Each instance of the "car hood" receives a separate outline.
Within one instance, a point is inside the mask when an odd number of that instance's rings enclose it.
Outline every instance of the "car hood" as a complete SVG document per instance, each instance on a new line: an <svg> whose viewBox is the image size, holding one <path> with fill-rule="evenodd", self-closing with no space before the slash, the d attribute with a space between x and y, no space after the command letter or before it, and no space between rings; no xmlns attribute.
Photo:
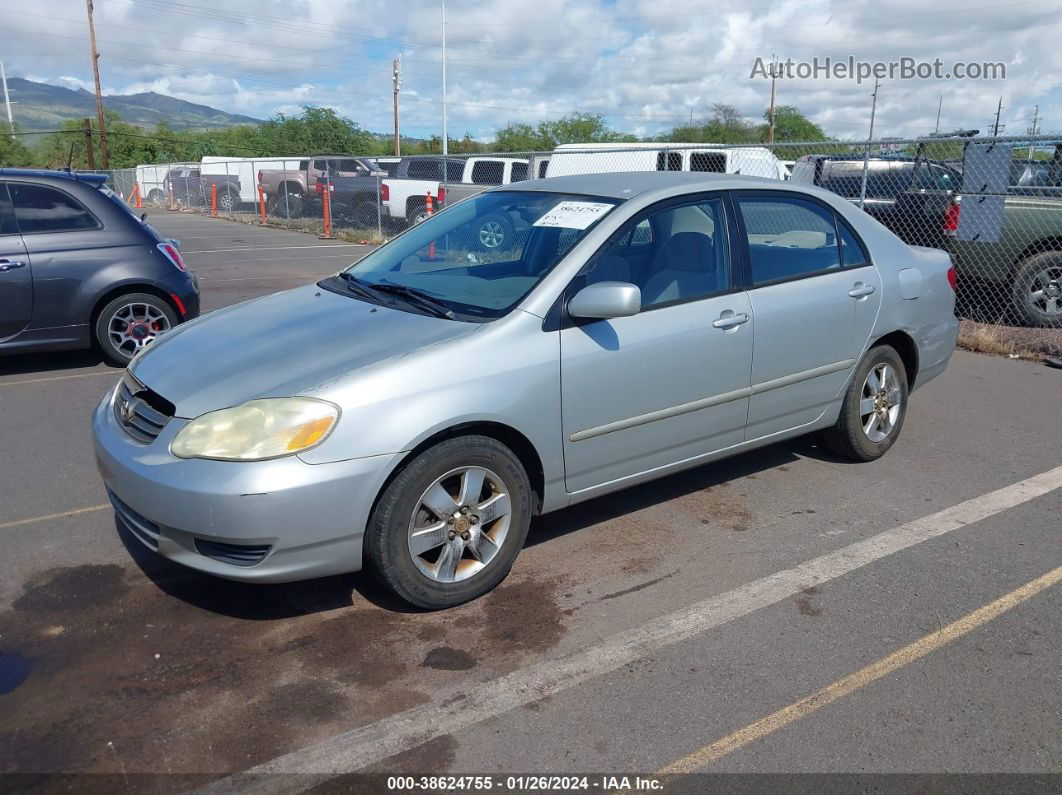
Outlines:
<svg viewBox="0 0 1062 795"><path fill-rule="evenodd" d="M316 394L327 398L329 385L338 385L353 371L412 354L417 351L478 330L481 324L454 321L393 309L334 293L312 284L212 312L161 337L129 367L136 379L176 405L177 417L193 418L205 412L236 405L255 398Z"/></svg>

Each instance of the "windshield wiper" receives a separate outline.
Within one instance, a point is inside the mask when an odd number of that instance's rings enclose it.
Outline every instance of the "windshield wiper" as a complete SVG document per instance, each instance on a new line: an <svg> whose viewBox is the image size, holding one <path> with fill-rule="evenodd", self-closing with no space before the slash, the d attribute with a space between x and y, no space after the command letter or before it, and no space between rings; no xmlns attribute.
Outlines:
<svg viewBox="0 0 1062 795"><path fill-rule="evenodd" d="M375 302L379 302L380 297L376 290L349 272L344 271L337 274L337 277L343 280L350 291L364 298L370 299Z"/></svg>
<svg viewBox="0 0 1062 795"><path fill-rule="evenodd" d="M444 303L434 298L427 292L411 287L390 282L380 282L372 285L373 290L398 296L438 317L444 317L451 320L455 319L455 314Z"/></svg>

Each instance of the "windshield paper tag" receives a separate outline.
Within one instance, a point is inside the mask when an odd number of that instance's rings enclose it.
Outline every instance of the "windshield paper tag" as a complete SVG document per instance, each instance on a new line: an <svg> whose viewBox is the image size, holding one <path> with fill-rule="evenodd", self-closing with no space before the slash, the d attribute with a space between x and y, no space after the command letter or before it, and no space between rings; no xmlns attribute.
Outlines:
<svg viewBox="0 0 1062 795"><path fill-rule="evenodd" d="M614 206L606 203L575 201L562 201L532 224L536 227L555 227L584 230Z"/></svg>

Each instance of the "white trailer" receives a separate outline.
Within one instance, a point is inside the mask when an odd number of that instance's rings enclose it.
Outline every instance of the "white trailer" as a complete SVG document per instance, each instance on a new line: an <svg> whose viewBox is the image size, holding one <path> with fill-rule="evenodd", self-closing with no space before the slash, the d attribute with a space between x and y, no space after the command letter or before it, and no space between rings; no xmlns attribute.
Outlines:
<svg viewBox="0 0 1062 795"><path fill-rule="evenodd" d="M135 169L135 179L140 188L141 197L144 202L160 205L166 201L166 180L170 169L198 165L194 163L173 163L160 165L138 165Z"/></svg>
<svg viewBox="0 0 1062 795"><path fill-rule="evenodd" d="M579 174L656 170L665 171L695 171L746 175L785 180L787 172L781 161L766 147L726 147L721 145L690 143L654 143L622 143L566 144L558 146L551 154L545 175L549 177Z"/></svg>

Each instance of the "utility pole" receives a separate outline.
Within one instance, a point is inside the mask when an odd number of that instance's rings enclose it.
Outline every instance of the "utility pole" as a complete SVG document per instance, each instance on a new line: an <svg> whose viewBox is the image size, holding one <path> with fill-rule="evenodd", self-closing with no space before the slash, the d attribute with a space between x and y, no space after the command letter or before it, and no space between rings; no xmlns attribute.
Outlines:
<svg viewBox="0 0 1062 795"><path fill-rule="evenodd" d="M97 111L97 119L99 130L101 162L104 169L109 168L109 157L106 139L104 111L98 63L99 57L96 45L93 16L93 0L86 0L88 23L95 87Z"/></svg>
<svg viewBox="0 0 1062 795"><path fill-rule="evenodd" d="M442 24L441 38L442 50L442 144L443 166L443 183L447 182L448 129L447 124L447 90L446 67L446 21L445 2L441 2Z"/></svg>
<svg viewBox="0 0 1062 795"><path fill-rule="evenodd" d="M776 89L777 67L777 58L775 54L772 54L771 75L771 89L769 115L769 125L767 143L774 143L775 125L775 111Z"/></svg>
<svg viewBox="0 0 1062 795"><path fill-rule="evenodd" d="M1038 120L1038 110L1039 106L1035 104L1034 111L1034 115L1031 126L1028 131L1029 135L1034 137L1039 134ZM1033 146L1034 142L1030 141L1027 161L1031 162L1033 153Z"/></svg>
<svg viewBox="0 0 1062 795"><path fill-rule="evenodd" d="M880 87L880 81L876 79L874 89L872 96L872 105L868 140L865 147L865 152L860 191L859 206L862 209L865 203L867 178L868 174L869 154L870 146L873 139L873 133L876 111L876 103L878 91Z"/></svg>
<svg viewBox="0 0 1062 795"><path fill-rule="evenodd" d="M0 60L0 79L2 79L4 97L8 122L11 134L14 135L14 124L10 98L8 88L5 68L2 60Z"/></svg>
<svg viewBox="0 0 1062 795"><path fill-rule="evenodd" d="M942 107L943 94L941 94L938 103L938 109L934 133L935 135L939 133L940 124L940 120Z"/></svg>
<svg viewBox="0 0 1062 795"><path fill-rule="evenodd" d="M997 112L995 116L995 120L993 128L993 137L997 137L999 134L1000 122L1000 118L1002 106L1002 97L1000 97L999 102L997 106Z"/></svg>
<svg viewBox="0 0 1062 795"><path fill-rule="evenodd" d="M87 166L89 170L95 170L95 161L90 118L86 117L83 120L84 131L86 150Z"/></svg>
<svg viewBox="0 0 1062 795"><path fill-rule="evenodd" d="M392 75L393 87L394 140L394 155L400 156L399 110L399 95L401 83L401 56L397 56L393 61L392 65L393 71Z"/></svg>

